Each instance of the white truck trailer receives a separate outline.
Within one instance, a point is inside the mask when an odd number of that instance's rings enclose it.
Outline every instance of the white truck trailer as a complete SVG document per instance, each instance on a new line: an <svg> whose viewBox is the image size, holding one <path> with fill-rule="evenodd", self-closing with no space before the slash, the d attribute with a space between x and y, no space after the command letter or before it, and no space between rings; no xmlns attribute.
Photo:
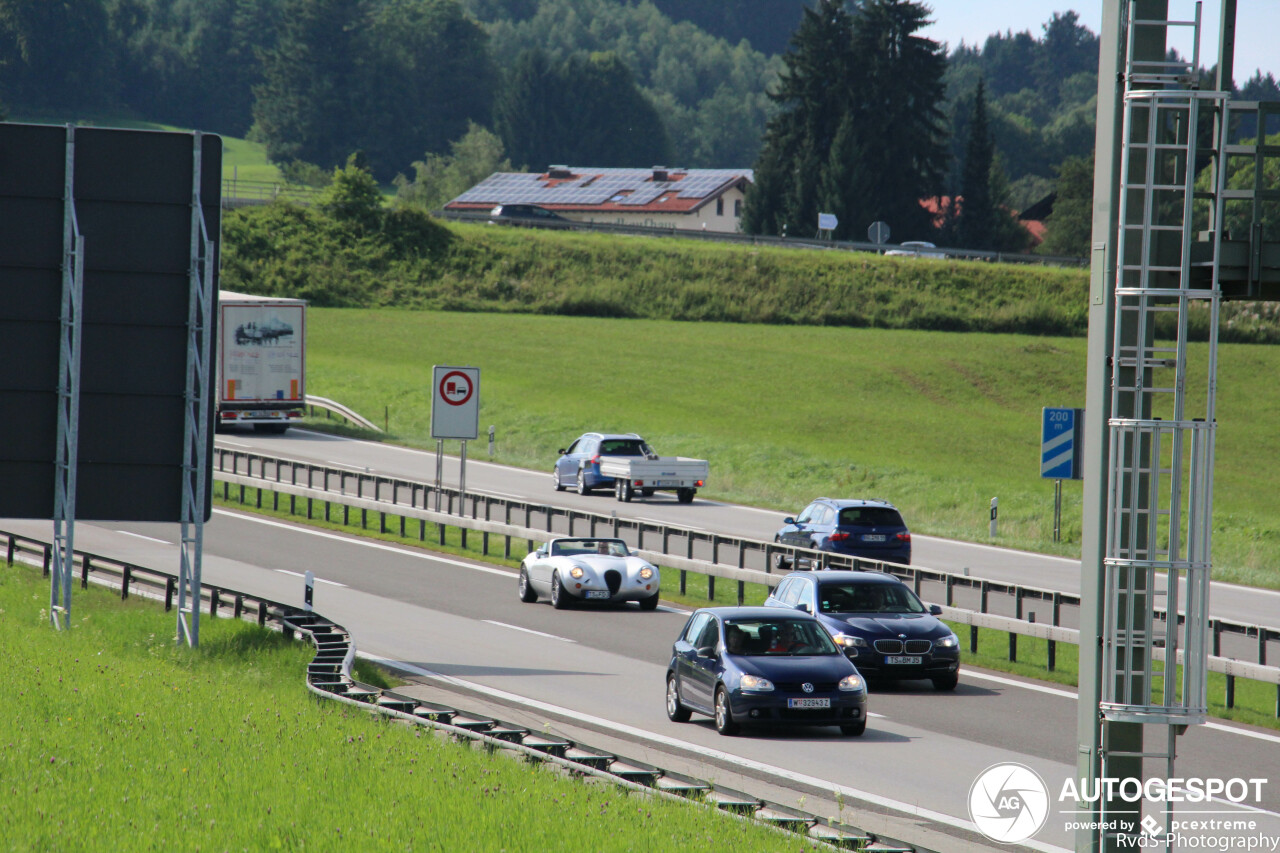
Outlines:
<svg viewBox="0 0 1280 853"><path fill-rule="evenodd" d="M620 501L630 502L636 493L647 496L658 490L675 491L679 503L691 503L697 490L705 485L709 472L709 464L706 460L683 457L663 457L652 455L645 457L619 456L600 456L599 461L600 474L615 479L615 496Z"/></svg>
<svg viewBox="0 0 1280 853"><path fill-rule="evenodd" d="M217 372L218 376L217 425L250 424L258 431L284 433L290 423L305 416L305 300L261 296L219 291Z"/></svg>

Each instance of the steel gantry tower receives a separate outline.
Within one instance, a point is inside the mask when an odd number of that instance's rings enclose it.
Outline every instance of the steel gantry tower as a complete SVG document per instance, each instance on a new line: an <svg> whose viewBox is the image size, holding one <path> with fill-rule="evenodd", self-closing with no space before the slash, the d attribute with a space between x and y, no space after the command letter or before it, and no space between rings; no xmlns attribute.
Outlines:
<svg viewBox="0 0 1280 853"><path fill-rule="evenodd" d="M1218 325L1223 293L1246 298L1274 298L1264 257L1274 259L1261 234L1259 200L1273 197L1262 182L1266 117L1256 104L1232 103L1229 95L1235 0L1224 0L1216 91L1200 85L1200 2L1185 19L1170 18L1170 0L1106 0L1101 44L1091 280L1085 471L1078 774L1083 792L1098 779L1143 779L1148 772L1173 777L1178 734L1205 720ZM1076 805L1104 828L1080 830L1075 849L1085 851L1129 849L1140 836L1164 843L1174 817L1170 805L1144 815L1142 804L1105 797ZM1252 207L1249 235L1228 235L1224 202L1247 201ZM1254 187L1227 190L1228 159L1254 157ZM1252 111L1260 122L1257 142L1230 143L1234 112ZM1176 34L1193 45L1184 58L1167 49Z"/></svg>

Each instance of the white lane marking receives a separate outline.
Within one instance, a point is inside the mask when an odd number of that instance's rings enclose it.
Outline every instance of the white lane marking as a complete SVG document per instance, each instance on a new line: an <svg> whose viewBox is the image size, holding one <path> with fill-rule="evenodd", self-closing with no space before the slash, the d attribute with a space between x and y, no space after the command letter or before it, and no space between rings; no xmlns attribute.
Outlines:
<svg viewBox="0 0 1280 853"><path fill-rule="evenodd" d="M172 545L172 543L164 540L127 531L119 530L116 532L122 535L130 536L148 541L166 545Z"/></svg>
<svg viewBox="0 0 1280 853"><path fill-rule="evenodd" d="M1009 686L1017 687L1069 699L1078 702L1078 694L1073 691L1025 682L964 668L962 677L989 681ZM1236 727L1222 723L1209 721L1201 725L1206 728L1274 743L1280 744L1280 736Z"/></svg>
<svg viewBox="0 0 1280 853"><path fill-rule="evenodd" d="M686 523L676 523L666 519L658 519L650 517L636 516L635 520L643 521L664 526L673 526L682 529L695 531L709 534L716 532L705 528L689 525Z"/></svg>
<svg viewBox="0 0 1280 853"><path fill-rule="evenodd" d="M515 577L512 570L500 569L454 560L431 553L402 548L375 542L364 541L359 538L339 535L298 525L293 525L255 516L251 514L243 514L215 508L214 513L268 526L284 529L332 540L425 560L437 562L501 576L511 579Z"/></svg>
<svg viewBox="0 0 1280 853"><path fill-rule="evenodd" d="M365 466L352 465L331 460L326 460L324 464L330 466L360 473L367 473L371 474L376 473L376 469Z"/></svg>
<svg viewBox="0 0 1280 853"><path fill-rule="evenodd" d="M527 500L528 495L521 495L513 493L492 490L488 490L485 494L491 494L523 501Z"/></svg>
<svg viewBox="0 0 1280 853"><path fill-rule="evenodd" d="M224 439L220 439L218 443L234 447L253 449L253 445L231 441Z"/></svg>
<svg viewBox="0 0 1280 853"><path fill-rule="evenodd" d="M313 579L319 583L323 583L339 587L347 588L347 585L342 583L317 577ZM281 569L276 569L277 572L301 578L305 578L305 573L301 573L293 571Z"/></svg>
<svg viewBox="0 0 1280 853"><path fill-rule="evenodd" d="M978 831L972 822L869 792L841 785L696 744L607 720L486 686L445 675L402 662L364 653L356 652L359 656L388 666L530 708L578 719L588 724L625 734L637 739L676 748L732 765L839 794L849 799L857 799L900 812L969 831ZM1023 841L1022 845L1046 853L1070 853L1066 849L1036 841Z"/></svg>
<svg viewBox="0 0 1280 853"><path fill-rule="evenodd" d="M515 625L492 620L480 620L485 623L492 625L515 630L559 641L573 644L577 644L577 641L570 639Z"/></svg>

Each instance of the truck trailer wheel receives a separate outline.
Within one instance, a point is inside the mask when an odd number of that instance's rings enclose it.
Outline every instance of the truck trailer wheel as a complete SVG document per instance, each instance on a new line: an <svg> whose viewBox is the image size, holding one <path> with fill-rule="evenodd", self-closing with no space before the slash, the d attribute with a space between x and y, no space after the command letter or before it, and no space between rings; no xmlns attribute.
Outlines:
<svg viewBox="0 0 1280 853"><path fill-rule="evenodd" d="M696 490L692 488L681 488L677 490L677 499L679 503L687 504L692 503Z"/></svg>

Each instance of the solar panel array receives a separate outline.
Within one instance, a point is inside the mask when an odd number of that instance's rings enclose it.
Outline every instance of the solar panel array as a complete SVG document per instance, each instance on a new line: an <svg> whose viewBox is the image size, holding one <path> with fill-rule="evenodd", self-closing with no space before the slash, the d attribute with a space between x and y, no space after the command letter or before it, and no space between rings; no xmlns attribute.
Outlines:
<svg viewBox="0 0 1280 853"><path fill-rule="evenodd" d="M721 170L713 169L667 170L670 176L683 176L678 181L652 181L654 169L582 168L570 167L571 179L546 179L543 173L495 173L453 200L453 203L493 204L506 203L552 204L593 206L611 202L637 206L651 203L665 193L672 192L684 199L704 198L739 177L753 178L752 170Z"/></svg>

